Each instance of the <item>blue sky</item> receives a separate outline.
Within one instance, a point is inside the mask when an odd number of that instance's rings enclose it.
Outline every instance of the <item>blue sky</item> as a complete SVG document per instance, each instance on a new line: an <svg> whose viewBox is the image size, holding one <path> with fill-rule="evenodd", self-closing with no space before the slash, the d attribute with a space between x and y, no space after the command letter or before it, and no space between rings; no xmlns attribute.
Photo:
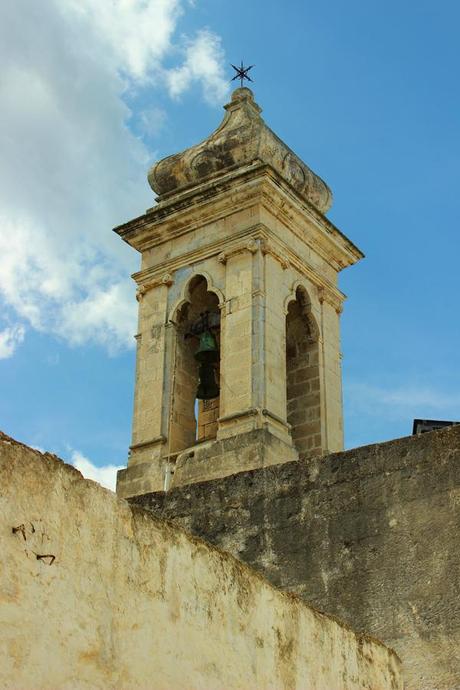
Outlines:
<svg viewBox="0 0 460 690"><path fill-rule="evenodd" d="M340 286L348 296L342 319L342 335L346 446L351 447L410 434L413 417L460 419L459 240L460 203L458 189L459 137L458 40L460 6L454 2L291 1L157 0L48 0L43 3L20 0L0 6L0 50L2 54L0 147L0 305L0 429L26 443L55 452L104 482L111 481L114 466L125 465L131 430L136 304L129 275L138 267L136 254L110 231L112 227L144 211L154 201L145 176L151 162L207 137L220 121L229 92L230 62L255 63L253 89L267 122L334 190L334 205L327 216L366 253L366 259L342 273Z"/></svg>

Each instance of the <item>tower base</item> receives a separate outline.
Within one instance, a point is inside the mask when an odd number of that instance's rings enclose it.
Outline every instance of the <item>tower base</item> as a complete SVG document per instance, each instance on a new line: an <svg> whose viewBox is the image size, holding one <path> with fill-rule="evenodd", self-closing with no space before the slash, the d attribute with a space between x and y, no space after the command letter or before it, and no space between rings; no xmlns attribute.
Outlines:
<svg viewBox="0 0 460 690"><path fill-rule="evenodd" d="M174 487L220 478L240 472L298 460L298 454L294 447L277 437L265 428L259 428L223 439L204 442L182 451L175 456L167 456L158 461L133 464L117 473L117 495L124 498L141 495L152 492L167 490Z"/></svg>

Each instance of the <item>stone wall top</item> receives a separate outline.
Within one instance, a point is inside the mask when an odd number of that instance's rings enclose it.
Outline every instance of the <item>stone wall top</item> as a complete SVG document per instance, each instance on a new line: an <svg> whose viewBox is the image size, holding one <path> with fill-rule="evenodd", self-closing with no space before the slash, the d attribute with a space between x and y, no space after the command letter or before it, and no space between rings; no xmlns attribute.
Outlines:
<svg viewBox="0 0 460 690"><path fill-rule="evenodd" d="M452 690L460 687L460 591L460 430L459 426L350 450L314 460L279 464L161 493L137 497L137 502L228 551L261 572L275 585L296 594L326 612L344 619L355 629L367 630L393 647L402 658L407 690Z"/></svg>
<svg viewBox="0 0 460 690"><path fill-rule="evenodd" d="M64 688L178 690L229 690L266 689L303 690L309 686L322 690L402 690L397 655L373 639L353 632L350 628L306 606L300 599L276 590L266 580L236 559L139 508L133 507L92 481L84 480L78 471L49 454L43 454L0 435L0 531L3 551L0 563L0 687L6 690L59 690Z"/></svg>

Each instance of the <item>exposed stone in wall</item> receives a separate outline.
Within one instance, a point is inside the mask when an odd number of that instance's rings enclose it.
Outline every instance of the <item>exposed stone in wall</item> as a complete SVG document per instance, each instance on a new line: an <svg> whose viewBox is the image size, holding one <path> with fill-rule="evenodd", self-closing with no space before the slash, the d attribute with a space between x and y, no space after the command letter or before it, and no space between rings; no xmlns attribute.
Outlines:
<svg viewBox="0 0 460 690"><path fill-rule="evenodd" d="M175 521L231 553L260 571L274 584L297 594L326 612L341 617L356 629L368 631L396 649L402 660L408 690L458 690L460 684L460 431L459 427L360 448L308 462L282 464L238 474L226 478L178 488L165 495L160 493L137 498L138 502Z"/></svg>
<svg viewBox="0 0 460 690"><path fill-rule="evenodd" d="M218 426L219 410L219 397L207 400L200 400L198 407L198 428L197 441L203 441L216 438ZM217 375L216 378L218 380Z"/></svg>
<svg viewBox="0 0 460 690"><path fill-rule="evenodd" d="M316 338L309 328L303 307L298 299L290 303L286 320L286 370L287 392L287 420L292 428L292 438L295 446L299 453L303 457L322 454L320 388L317 333Z"/></svg>
<svg viewBox="0 0 460 690"><path fill-rule="evenodd" d="M0 561L0 687L4 690L214 690L282 689L287 690L402 690L397 656L382 645L307 607L300 599L277 590L239 561L144 511L127 503L91 481L84 480L78 471L50 455L43 455L0 434L0 530L2 549Z"/></svg>

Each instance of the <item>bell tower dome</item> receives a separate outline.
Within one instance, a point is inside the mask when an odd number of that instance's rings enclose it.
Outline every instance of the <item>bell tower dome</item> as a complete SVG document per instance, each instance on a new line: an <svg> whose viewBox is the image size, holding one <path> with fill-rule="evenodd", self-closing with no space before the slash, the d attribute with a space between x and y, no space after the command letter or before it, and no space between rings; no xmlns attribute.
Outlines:
<svg viewBox="0 0 460 690"><path fill-rule="evenodd" d="M147 177L159 203L143 215L115 229L119 236L141 253L141 270L133 276L138 285L139 319L132 444L127 468L118 473L117 494L127 497L220 477L246 470L342 450L343 438L339 321L344 295L337 287L338 272L362 258L362 252L324 216L332 202L332 194L326 183L268 128L249 88L235 89L221 125L202 143L159 161L151 169Z"/></svg>

